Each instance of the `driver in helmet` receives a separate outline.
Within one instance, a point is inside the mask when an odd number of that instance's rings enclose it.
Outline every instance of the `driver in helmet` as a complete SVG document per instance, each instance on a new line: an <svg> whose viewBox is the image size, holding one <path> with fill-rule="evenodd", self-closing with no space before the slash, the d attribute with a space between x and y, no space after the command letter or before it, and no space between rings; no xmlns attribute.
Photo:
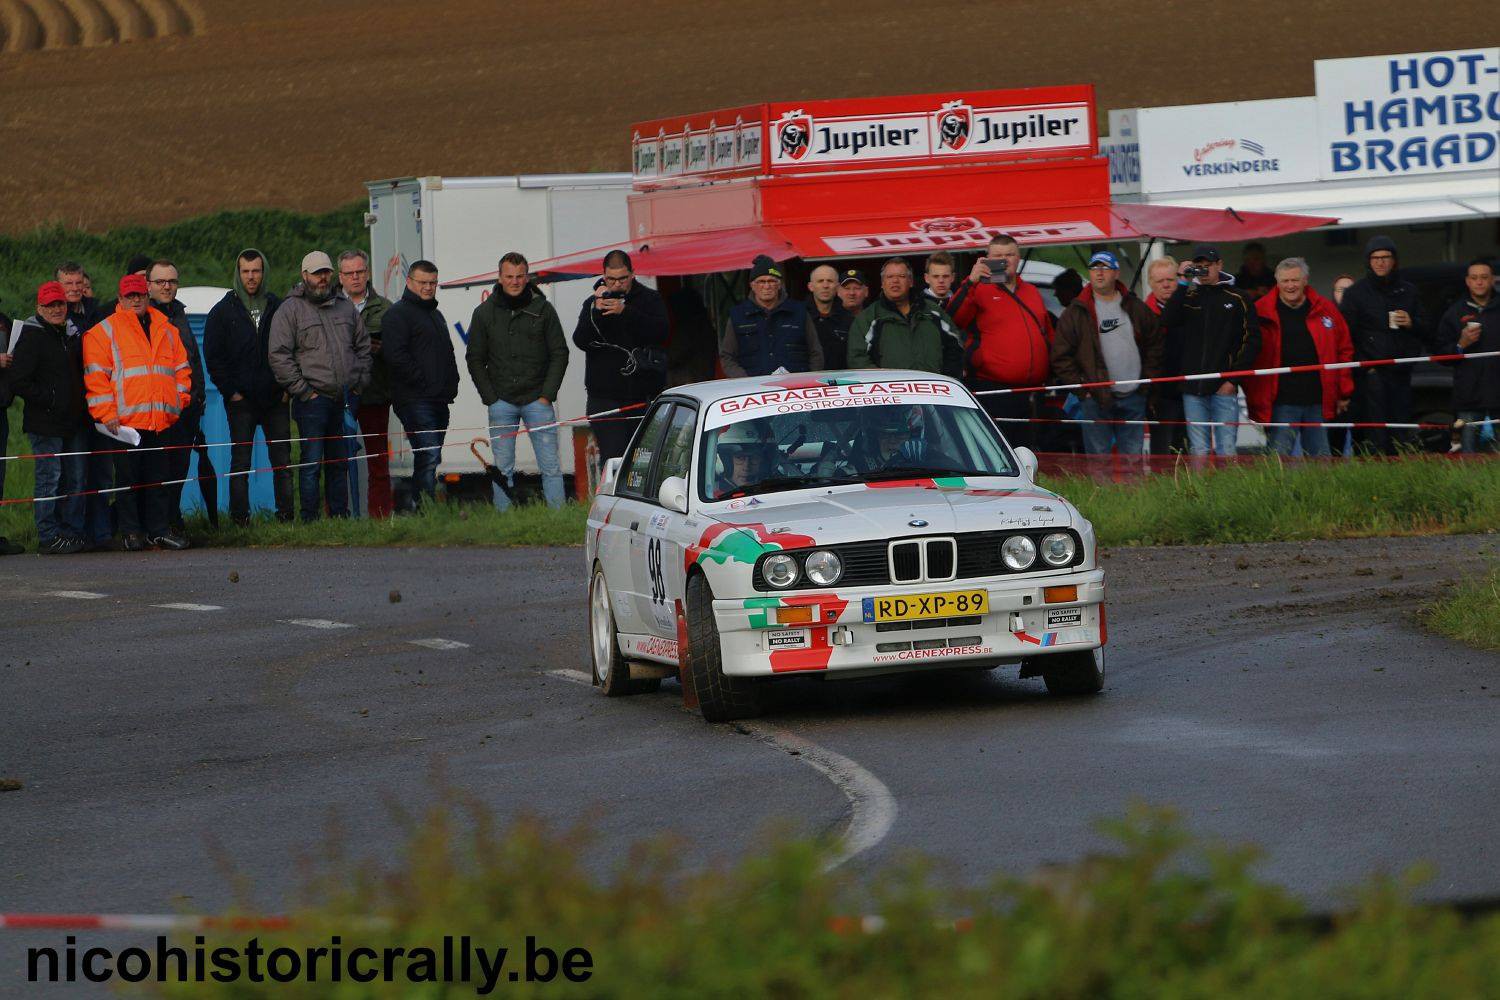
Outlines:
<svg viewBox="0 0 1500 1000"><path fill-rule="evenodd" d="M721 433L715 447L721 468L716 480L715 497L721 497L757 483L773 474L775 445L770 428L762 418L734 424Z"/></svg>
<svg viewBox="0 0 1500 1000"><path fill-rule="evenodd" d="M925 435L912 427L912 416L920 419L921 413L912 414L904 407L886 405L876 408L868 428L868 439L871 444L865 472L875 472L898 468L938 472L962 472L962 466L955 460L928 444Z"/></svg>

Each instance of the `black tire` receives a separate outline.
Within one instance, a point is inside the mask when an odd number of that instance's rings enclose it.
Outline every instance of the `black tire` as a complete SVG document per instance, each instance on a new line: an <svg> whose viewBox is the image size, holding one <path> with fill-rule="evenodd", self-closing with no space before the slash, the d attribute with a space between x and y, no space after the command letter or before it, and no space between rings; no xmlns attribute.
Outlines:
<svg viewBox="0 0 1500 1000"><path fill-rule="evenodd" d="M591 645L592 682L609 698L638 693L629 678L629 665L621 653L606 581L602 569L597 566L591 579L589 594L589 622Z"/></svg>
<svg viewBox="0 0 1500 1000"><path fill-rule="evenodd" d="M1103 689L1104 675L1103 650L1099 649L1057 654L1041 658L1042 675L1049 693L1056 696L1073 696L1099 693Z"/></svg>
<svg viewBox="0 0 1500 1000"><path fill-rule="evenodd" d="M726 676L723 671L719 635L712 609L713 594L707 580L702 574L693 574L687 583L686 610L689 639L687 667L703 718L709 722L722 722L754 717L760 714L762 687L760 679Z"/></svg>

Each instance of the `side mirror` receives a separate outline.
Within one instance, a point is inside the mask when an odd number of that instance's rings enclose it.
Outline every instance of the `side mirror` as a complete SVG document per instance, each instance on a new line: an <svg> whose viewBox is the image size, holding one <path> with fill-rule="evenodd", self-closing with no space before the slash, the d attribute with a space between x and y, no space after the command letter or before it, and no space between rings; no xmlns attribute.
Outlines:
<svg viewBox="0 0 1500 1000"><path fill-rule="evenodd" d="M623 457L617 457L607 460L602 471L597 493L604 494L613 494L616 480L623 461Z"/></svg>
<svg viewBox="0 0 1500 1000"><path fill-rule="evenodd" d="M673 476L665 479L661 484L658 495L659 502L668 509L680 513L688 513L687 481L682 477Z"/></svg>
<svg viewBox="0 0 1500 1000"><path fill-rule="evenodd" d="M1014 452L1019 462L1023 476L1034 483L1039 465L1039 461L1035 453L1028 447L1021 446L1014 448Z"/></svg>

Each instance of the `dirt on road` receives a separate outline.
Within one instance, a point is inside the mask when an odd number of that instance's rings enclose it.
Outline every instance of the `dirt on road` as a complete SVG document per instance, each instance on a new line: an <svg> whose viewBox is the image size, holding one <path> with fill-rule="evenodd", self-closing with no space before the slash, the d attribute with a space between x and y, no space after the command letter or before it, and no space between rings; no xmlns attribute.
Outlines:
<svg viewBox="0 0 1500 1000"><path fill-rule="evenodd" d="M871 0L859 5L645 1L625 6L458 0L429 6L384 0L328 8L283 0L238 5L212 0L0 0L0 233L56 222L97 231L123 223L159 224L214 210L262 206L320 211L364 197L364 180L415 174L463 175L624 169L629 123L651 117L761 101L1094 82L1101 109L1312 94L1314 59L1459 47L1472 43L1472 12L1454 0L1437 0L1392 17L1356 0L1211 6L1178 2L1108 7L1076 0L926 7L896 0Z"/></svg>

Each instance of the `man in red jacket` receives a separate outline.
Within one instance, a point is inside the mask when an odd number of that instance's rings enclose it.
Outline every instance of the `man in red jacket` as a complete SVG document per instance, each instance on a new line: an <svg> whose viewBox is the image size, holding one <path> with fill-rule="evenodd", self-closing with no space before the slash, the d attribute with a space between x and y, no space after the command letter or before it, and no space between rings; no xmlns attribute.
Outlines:
<svg viewBox="0 0 1500 1000"><path fill-rule="evenodd" d="M969 276L956 288L947 308L958 326L971 331L966 347L968 375L965 382L975 393L1000 388L1040 386L1047 382L1054 323L1036 288L1020 278L1021 255L1017 240L1003 233L990 240L986 255L978 257ZM979 397L985 408L993 417L1034 417L1034 392ZM1035 437L1031 424L1007 423L1002 431L1014 445L1030 445Z"/></svg>
<svg viewBox="0 0 1500 1000"><path fill-rule="evenodd" d="M1309 286L1310 268L1302 258L1287 258L1275 268L1276 288L1256 301L1255 307L1261 326L1261 348L1252 367L1265 368L1352 361L1354 352L1348 326L1336 305ZM1251 419L1260 423L1299 423L1311 426L1267 428L1270 444L1279 455L1290 456L1300 435L1304 457L1329 457L1329 439L1322 422L1345 412L1355 387L1351 368L1246 378L1244 388Z"/></svg>

